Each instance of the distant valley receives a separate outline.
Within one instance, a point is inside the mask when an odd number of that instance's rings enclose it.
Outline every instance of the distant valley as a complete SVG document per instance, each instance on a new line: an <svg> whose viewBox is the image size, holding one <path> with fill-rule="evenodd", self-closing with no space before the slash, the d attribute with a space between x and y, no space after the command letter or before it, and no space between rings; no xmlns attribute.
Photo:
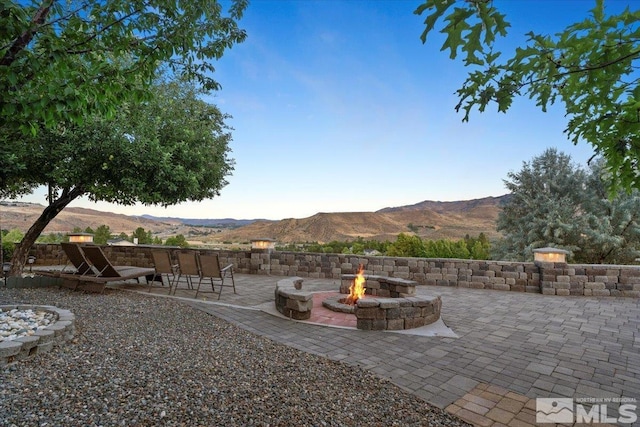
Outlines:
<svg viewBox="0 0 640 427"><path fill-rule="evenodd" d="M482 232L491 238L500 236L495 229L495 223L502 205L510 195L462 201L448 202L425 201L412 205L385 208L375 212L357 212L319 213L307 218L296 219L292 218L275 221L260 219L189 219L149 216L131 216L82 208L65 208L46 229L45 233L67 233L78 227L82 229L95 228L103 224L108 225L114 234L124 233L131 234L136 228L141 227L162 238L182 234L193 244L239 243L265 237L274 238L280 243L346 241L358 238L393 241L399 233L414 233L425 239L459 239L467 235L475 236ZM43 211L44 205L5 201L0 203L0 226L4 229L18 229L25 231Z"/></svg>

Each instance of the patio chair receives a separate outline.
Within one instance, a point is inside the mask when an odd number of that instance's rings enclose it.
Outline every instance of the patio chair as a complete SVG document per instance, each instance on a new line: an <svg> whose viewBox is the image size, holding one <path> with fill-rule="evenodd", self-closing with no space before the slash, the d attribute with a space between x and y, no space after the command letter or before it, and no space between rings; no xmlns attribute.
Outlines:
<svg viewBox="0 0 640 427"><path fill-rule="evenodd" d="M220 299L223 286L224 287L232 287L235 295L236 293L235 284L233 274L233 264L230 264L223 268L220 268L220 263L218 254L212 254L210 255L199 255L200 273L200 278L196 292L195 298L197 298L200 291L200 287L203 280L209 279L212 288L212 292L215 293L214 281L218 282L219 291L218 292L218 300ZM229 276L231 280L231 284L225 284L225 280Z"/></svg>
<svg viewBox="0 0 640 427"><path fill-rule="evenodd" d="M97 274L93 269L91 264L86 258L78 243L61 242L61 247L68 260L67 264L60 270L40 270L36 272L37 275L46 277L50 277L58 279L73 276L94 276ZM74 280L61 280L59 287L65 287L74 290L76 289L79 282ZM74 268L69 269L70 265Z"/></svg>
<svg viewBox="0 0 640 427"><path fill-rule="evenodd" d="M62 249L72 265L75 267L76 271L74 274L85 275L85 274L96 275L92 268L89 262L82 251L79 244L75 243L63 242L61 244ZM65 269L62 270L64 273Z"/></svg>
<svg viewBox="0 0 640 427"><path fill-rule="evenodd" d="M154 268L145 268L129 266L113 266L99 246L83 246L82 251L88 260L93 266L95 270L95 275L74 275L62 274L59 276L67 281L77 281L79 285L84 285L86 290L93 290L103 292L107 283L135 279L139 282L140 277L156 274Z"/></svg>
<svg viewBox="0 0 640 427"><path fill-rule="evenodd" d="M184 275L186 282L188 290L194 290L193 281L193 277L200 277L200 270L198 264L197 257L198 253L195 251L187 251L185 252L178 252L177 257L179 274L174 283L173 295L175 295L181 279Z"/></svg>
<svg viewBox="0 0 640 427"><path fill-rule="evenodd" d="M163 287L164 285L164 279L165 275L169 286L169 294L171 294L172 288L176 278L176 274L178 273L178 264L172 264L171 255L168 250L155 250L151 252L154 264L155 272L155 277L159 276ZM149 280L149 293L151 291L153 280Z"/></svg>
<svg viewBox="0 0 640 427"><path fill-rule="evenodd" d="M78 275L80 276L88 274L93 276L95 273L90 264L77 244L75 243L61 242L61 247L68 260L62 269L40 270L35 271L36 275L58 279L63 275ZM60 281L60 287L68 287L72 289L76 288L78 282L72 281ZM74 267L69 270L70 265Z"/></svg>

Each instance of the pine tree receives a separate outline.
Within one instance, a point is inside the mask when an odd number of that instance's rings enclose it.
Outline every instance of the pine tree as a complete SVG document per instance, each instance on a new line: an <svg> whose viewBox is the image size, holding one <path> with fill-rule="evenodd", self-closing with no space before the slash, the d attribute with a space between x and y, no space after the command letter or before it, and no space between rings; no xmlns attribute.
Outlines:
<svg viewBox="0 0 640 427"><path fill-rule="evenodd" d="M581 213L581 205L585 195L586 175L584 170L572 162L570 156L553 149L547 149L543 154L535 158L530 162L524 162L520 172L509 172L505 185L512 195L511 199L503 208L498 217L497 229L505 235L504 241L495 247L495 259L522 261L532 259L532 250L546 246L560 247L571 251L575 250L586 219Z"/></svg>
<svg viewBox="0 0 640 427"><path fill-rule="evenodd" d="M605 163L600 159L587 171L572 163L570 157L553 149L549 149L529 163L525 162L521 171L509 174L505 184L512 194L512 198L503 208L498 218L497 227L506 236L493 247L493 258L508 260L532 260L532 249L548 246L566 249L572 252L571 261L581 263L632 263L640 254L636 248L640 246L640 191L609 193L611 175L607 174Z"/></svg>

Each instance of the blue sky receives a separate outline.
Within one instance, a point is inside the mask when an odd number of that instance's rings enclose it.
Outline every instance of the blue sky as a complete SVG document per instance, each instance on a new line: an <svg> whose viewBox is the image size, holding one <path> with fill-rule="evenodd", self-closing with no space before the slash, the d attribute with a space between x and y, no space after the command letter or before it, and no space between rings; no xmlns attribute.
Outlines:
<svg viewBox="0 0 640 427"><path fill-rule="evenodd" d="M235 129L231 146L236 168L219 198L195 203L186 203L167 208L147 206L126 207L80 200L71 205L121 213L196 218L304 218L319 212L373 211L386 207L413 204L425 200L454 201L506 194L503 179L549 147L556 147L583 165L594 153L588 144L573 146L563 133L566 122L560 105L543 114L529 99L519 99L506 115L493 111L472 114L470 123L461 123L462 115L455 112L456 92L467 74L461 60L452 61L440 49L443 39L434 35L424 46L420 40L424 17L412 14L421 0L253 0L240 24L248 33L247 41L230 49L216 65L216 77L223 89L207 99L234 117L228 123ZM512 25L509 31L514 44L523 42L528 31L554 33L583 18L594 4L593 0L494 0ZM618 11L628 4L637 9L639 1L608 0L610 11ZM45 203L41 193L28 200Z"/></svg>

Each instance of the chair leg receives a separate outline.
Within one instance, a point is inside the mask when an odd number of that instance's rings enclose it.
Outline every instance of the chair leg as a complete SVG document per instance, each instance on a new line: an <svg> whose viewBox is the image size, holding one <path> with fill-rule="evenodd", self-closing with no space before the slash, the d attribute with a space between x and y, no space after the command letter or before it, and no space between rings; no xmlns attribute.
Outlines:
<svg viewBox="0 0 640 427"><path fill-rule="evenodd" d="M221 282L219 286L218 296L218 300L220 300L221 296L221 293L224 286L224 277L222 277Z"/></svg>
<svg viewBox="0 0 640 427"><path fill-rule="evenodd" d="M177 279L174 280L173 295L175 295L178 287L179 285L180 278L182 277L182 274L180 273L177 278ZM170 293L171 295L171 291L170 289Z"/></svg>
<svg viewBox="0 0 640 427"><path fill-rule="evenodd" d="M237 294L236 291L234 278L233 274L233 270L231 268L229 271L232 283L232 287L233 287L234 294Z"/></svg>
<svg viewBox="0 0 640 427"><path fill-rule="evenodd" d="M195 299L197 299L200 289L200 288L202 281L202 277L200 277L198 283L195 296Z"/></svg>
<svg viewBox="0 0 640 427"><path fill-rule="evenodd" d="M222 289L225 286L229 287L231 285L224 285L225 278L227 277L227 273L225 273L222 277L218 294L218 300L220 300ZM229 277L231 278L233 290L234 294L237 294L235 286L235 283L232 270L230 270L229 273Z"/></svg>
<svg viewBox="0 0 640 427"><path fill-rule="evenodd" d="M153 284L156 280L155 280L158 275L155 272L151 280L147 277L146 278L148 286L148 291L150 294ZM163 287L164 285L164 283L162 274L160 274L160 277L161 281Z"/></svg>
<svg viewBox="0 0 640 427"><path fill-rule="evenodd" d="M169 289L169 293L167 294L171 295L172 289L175 284L176 278L175 274L173 275L173 279L171 279L169 278L169 274L167 274L167 278Z"/></svg>

